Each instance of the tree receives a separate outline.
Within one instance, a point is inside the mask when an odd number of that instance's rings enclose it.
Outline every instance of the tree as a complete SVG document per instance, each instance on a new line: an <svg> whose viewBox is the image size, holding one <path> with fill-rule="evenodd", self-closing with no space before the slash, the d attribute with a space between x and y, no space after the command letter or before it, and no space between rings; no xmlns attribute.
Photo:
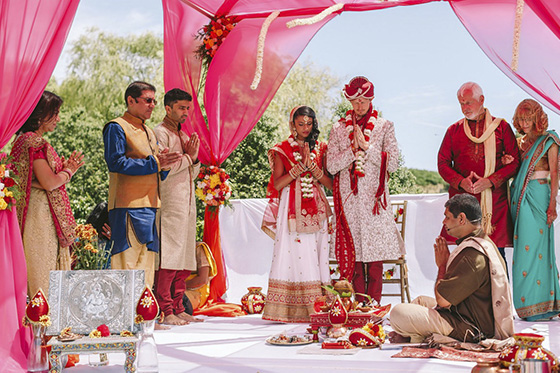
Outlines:
<svg viewBox="0 0 560 373"><path fill-rule="evenodd" d="M269 149L274 145L278 128L269 117L263 116L247 137L243 140L232 154L225 161L222 166L230 175L233 189L232 198L265 198L267 185L270 179L271 173L267 154Z"/></svg>
<svg viewBox="0 0 560 373"><path fill-rule="evenodd" d="M163 87L163 41L161 37L149 32L139 35L119 36L105 33L93 28L74 42L69 52L70 62L68 68L68 75L58 87L54 81L48 87L56 89L57 93L65 100L65 107L72 108L83 106L88 113L102 116L104 120L111 120L116 116L121 115L125 106L124 97L125 88L132 82L136 80L146 81L157 87ZM159 105L154 109L153 118L160 118L164 113L163 105ZM162 102L164 92L158 91L156 98Z"/></svg>
<svg viewBox="0 0 560 373"><path fill-rule="evenodd" d="M336 90L340 88L341 83L340 78L332 74L328 68L327 69L318 67L311 62L304 62L302 63L296 63L292 68L271 102L264 115L268 117L274 125L278 126L277 140L283 140L287 138L289 134L289 115L292 109L299 105L309 106L316 112L319 125L321 131L320 140L326 140L332 124L332 108L337 102Z"/></svg>
<svg viewBox="0 0 560 373"><path fill-rule="evenodd" d="M137 35L118 36L93 29L73 43L70 52L70 62L67 76L59 83L52 79L47 88L59 94L65 101L61 109L61 122L56 131L48 136L51 143L61 155L68 156L73 149L84 150L86 164L67 186L75 217L82 222L97 203L107 198L108 182L108 172L103 156L102 127L110 120L122 114L125 109L124 90L133 80L144 80L163 88L163 39L152 33ZM308 62L294 65L269 107L254 129L222 165L230 175L233 186L233 198L264 198L270 175L267 152L276 141L286 139L289 129L287 121L289 113L294 106L304 104L313 108L317 113L322 132L321 139L326 141L332 123L340 118L351 106L337 91L341 85L340 79L328 71ZM397 172L390 184L391 192L410 192L414 181L410 179L411 174L405 169ZM158 122L165 115L163 104L159 104L152 113L152 123ZM198 204L199 222L203 221L203 205ZM163 102L164 91L160 90L157 94L158 101Z"/></svg>
<svg viewBox="0 0 560 373"><path fill-rule="evenodd" d="M108 184L108 172L103 155L104 150L102 135L103 126L110 120L121 115L125 111L124 90L133 80L145 80L159 87L163 87L163 40L151 32L140 35L117 36L91 29L87 35L82 35L72 46L69 53L71 61L69 65L67 77L59 84L53 79L49 82L47 89L55 92L65 100L60 112L61 122L55 131L47 136L50 142L60 155L69 156L73 149L82 150L85 155L85 164L72 179L67 188L75 217L79 221L84 221L96 204L107 198ZM158 105L152 115L152 121L159 121L164 115L163 105ZM158 92L158 99L163 98L163 92Z"/></svg>

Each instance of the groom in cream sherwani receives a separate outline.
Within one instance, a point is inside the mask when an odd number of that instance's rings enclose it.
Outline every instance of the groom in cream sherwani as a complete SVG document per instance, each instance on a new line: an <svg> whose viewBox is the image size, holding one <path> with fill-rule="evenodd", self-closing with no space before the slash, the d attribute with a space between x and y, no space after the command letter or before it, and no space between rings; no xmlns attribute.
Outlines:
<svg viewBox="0 0 560 373"><path fill-rule="evenodd" d="M161 207L159 211L161 244L159 259L155 276L155 294L165 318L163 323L171 325L183 325L193 321L202 321L186 313L182 302L185 289L185 281L192 271L196 270L196 224L195 181L201 165L198 160L199 142L198 134L194 133L189 137L181 128L182 124L186 121L192 98L190 94L180 89L172 89L165 94L164 101L166 115L163 120L154 130L160 147L167 148L171 151L182 154L180 161L173 164L166 180L160 183Z"/></svg>

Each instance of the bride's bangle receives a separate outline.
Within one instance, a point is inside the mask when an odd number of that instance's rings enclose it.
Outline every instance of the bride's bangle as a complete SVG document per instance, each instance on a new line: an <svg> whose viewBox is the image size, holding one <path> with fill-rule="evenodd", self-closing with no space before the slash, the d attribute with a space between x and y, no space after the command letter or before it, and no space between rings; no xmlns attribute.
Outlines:
<svg viewBox="0 0 560 373"><path fill-rule="evenodd" d="M63 182L65 183L69 182L71 179L71 174L65 169L63 170L62 170L58 173L62 173L66 175L66 180Z"/></svg>

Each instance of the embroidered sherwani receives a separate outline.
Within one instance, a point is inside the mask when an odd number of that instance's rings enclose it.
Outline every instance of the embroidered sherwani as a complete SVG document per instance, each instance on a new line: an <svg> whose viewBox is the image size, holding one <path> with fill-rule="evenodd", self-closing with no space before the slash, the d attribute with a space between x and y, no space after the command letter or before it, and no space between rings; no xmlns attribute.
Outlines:
<svg viewBox="0 0 560 373"><path fill-rule="evenodd" d="M512 221L509 211L507 191L507 181L516 174L520 163L519 152L513 131L506 121L502 120L495 131L496 145L496 159L495 172L487 178L492 182L492 226L494 230L490 237L498 247L512 247ZM463 118L449 127L443 140L438 155L438 170L443 179L449 184L449 197L467 192L459 187L460 182L473 171L482 177L485 170L485 164L484 143L476 144L468 138L463 128ZM485 121L483 119L476 121L467 121L472 135L477 138L483 134ZM514 161L507 165L502 164L501 157L505 154L513 155ZM441 235L446 238L449 243L455 241L447 233L443 227ZM480 202L480 194L476 194L475 196Z"/></svg>
<svg viewBox="0 0 560 373"><path fill-rule="evenodd" d="M356 196L352 192L350 178L350 170L355 158L344 119L334 124L330 134L327 152L327 170L333 175L340 173L340 193L344 212L351 233L355 248L356 262L373 262L398 258L401 254L400 244L401 240L395 224L392 210L390 205L385 209L381 208L378 216L374 214L375 195L379 185L382 152L386 152L388 156L387 172L394 172L398 167L399 150L394 131L393 123L382 118L372 118L374 122L374 127L370 136L369 147L365 153L364 164L364 176L357 179L358 192ZM389 190L386 182L385 195L389 204ZM331 241L331 253L334 249L335 237ZM334 222L335 234L338 233ZM332 252L331 257L336 256Z"/></svg>

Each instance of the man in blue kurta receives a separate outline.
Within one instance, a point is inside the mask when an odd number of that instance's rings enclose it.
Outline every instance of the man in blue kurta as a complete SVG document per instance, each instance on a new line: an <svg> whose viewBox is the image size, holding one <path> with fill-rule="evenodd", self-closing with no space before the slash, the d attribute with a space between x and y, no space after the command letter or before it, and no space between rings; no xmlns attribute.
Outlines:
<svg viewBox="0 0 560 373"><path fill-rule="evenodd" d="M147 286L152 287L154 279L155 257L160 248L156 226L156 211L160 207L159 190L159 181L167 176L170 165L180 159L180 153L169 153L167 148L160 152L154 132L144 124L149 119L156 104L154 86L148 83L137 81L130 84L125 92L126 111L122 116L107 123L103 130L105 158L109 171L109 185L108 206L113 245L111 263L112 269L141 269L145 271L145 281Z"/></svg>

